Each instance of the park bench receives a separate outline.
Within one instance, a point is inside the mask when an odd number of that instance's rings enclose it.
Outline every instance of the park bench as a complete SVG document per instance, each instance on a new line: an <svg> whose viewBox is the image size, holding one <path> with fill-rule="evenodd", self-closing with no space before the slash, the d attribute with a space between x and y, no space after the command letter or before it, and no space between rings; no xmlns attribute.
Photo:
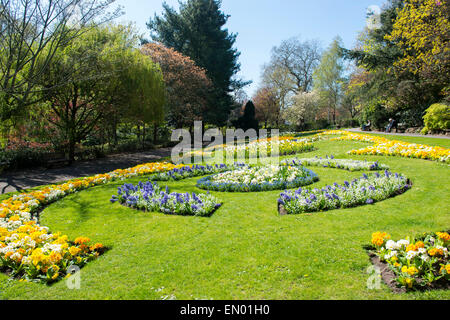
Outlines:
<svg viewBox="0 0 450 320"><path fill-rule="evenodd" d="M70 161L66 156L64 153L51 153L47 154L44 160L45 164L45 167L48 169L55 167L65 166L70 165Z"/></svg>

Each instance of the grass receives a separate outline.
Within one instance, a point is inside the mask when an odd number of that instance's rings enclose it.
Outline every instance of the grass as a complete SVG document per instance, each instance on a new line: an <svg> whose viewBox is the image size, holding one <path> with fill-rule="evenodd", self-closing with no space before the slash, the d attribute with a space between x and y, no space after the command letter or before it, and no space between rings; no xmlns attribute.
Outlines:
<svg viewBox="0 0 450 320"><path fill-rule="evenodd" d="M69 290L63 281L50 286L10 281L6 275L0 274L0 298L7 299L163 299L169 297L180 299L441 299L450 300L450 291L414 292L394 295L384 283L379 290L367 290L369 259L362 246L369 244L373 231L387 231L394 239L429 231L449 230L450 225L449 166L435 162L394 157L348 156L345 152L368 144L344 141L340 142L319 141L315 144L319 150L298 157L324 156L332 154L336 157L375 160L390 166L392 171L406 174L414 183L413 189L400 196L369 206L304 215L280 217L277 213L278 191L259 193L212 193L224 201L224 206L209 218L170 216L157 213L144 213L108 202L121 182L93 188L70 196L50 206L43 212L42 223L55 231L62 231L72 239L83 234L112 248L108 252L82 269L80 290ZM311 168L322 178L313 188L362 176L362 172L349 172L335 169ZM197 178L166 184L174 191L203 192L195 187ZM410 138L421 143L424 138ZM127 180L134 183L145 178Z"/></svg>

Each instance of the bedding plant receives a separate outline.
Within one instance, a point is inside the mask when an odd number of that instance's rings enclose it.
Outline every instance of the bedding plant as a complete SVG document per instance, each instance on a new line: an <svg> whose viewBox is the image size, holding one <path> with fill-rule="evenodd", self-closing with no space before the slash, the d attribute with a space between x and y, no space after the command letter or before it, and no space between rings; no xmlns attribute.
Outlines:
<svg viewBox="0 0 450 320"><path fill-rule="evenodd" d="M109 202L110 197L125 183L136 184L145 176L178 168L170 164L156 164L118 171L113 175L100 175L57 186L43 187L21 193L0 196L6 202L1 204L10 210L16 200L22 203L37 200L40 208L30 209L33 220L39 215L38 226L46 226L67 236L69 247L81 247L74 241L82 235L94 240L84 244L90 247L100 242L110 250L86 264L82 271L82 290L68 290L64 280L49 286L21 281L10 281L12 268L4 266L0 275L0 299L18 300L89 299L220 299L274 299L278 300L305 299L328 299L419 300L423 299L450 300L450 290L440 289L430 291L410 290L406 293L394 294L387 285L371 291L367 287L369 260L364 248L373 230L388 230L396 240L407 234L419 234L431 230L448 230L450 219L448 212L450 205L449 189L450 171L446 163L406 157L382 157L384 163L394 172L400 172L414 182L414 188L395 198L347 209L339 208L324 213L277 216L277 201L281 191L270 191L262 193L211 193L225 204L209 219L199 219L194 216L178 216L147 213ZM321 139L313 143L318 150L309 153L305 158L324 157L329 153L340 159L349 158L347 151L367 147L363 141ZM321 179L312 188L321 189L346 180L359 179L363 173L331 169L318 166L313 169ZM197 177L163 182L173 192L197 194L203 192L196 187ZM450 148L450 140L412 137L397 137L404 142L425 145L438 145L443 148ZM381 161L380 156L368 154L364 158L370 162ZM441 262L436 266L437 273L447 271L447 265ZM64 278L64 271L60 270L58 279ZM441 254L438 247L431 254ZM15 278L26 279L24 273ZM22 198L33 193L27 201ZM417 238L412 243L425 240ZM72 183L75 187L65 190ZM11 213L7 212L8 224Z"/></svg>
<svg viewBox="0 0 450 320"><path fill-rule="evenodd" d="M130 184L126 184L118 188L118 195L113 195L111 199L112 203L118 202L131 208L153 212L161 212L166 214L177 215L209 216L222 205L218 199L209 194L170 193L168 186L163 189L157 184L149 181L145 183L140 182L136 185Z"/></svg>
<svg viewBox="0 0 450 320"><path fill-rule="evenodd" d="M441 284L448 287L450 286L450 260L449 256L450 244L450 236L448 232L426 233L418 237L410 239L409 237L396 241L392 240L390 235L384 232L377 232L372 235L372 244L375 248L375 253L383 262L387 263L396 276L397 286L409 289L423 289L432 287Z"/></svg>
<svg viewBox="0 0 450 320"><path fill-rule="evenodd" d="M381 164L377 161L373 162L357 160L345 159L335 159L333 155L329 156L331 157L326 156L325 158L320 157L301 159L298 158L283 160L280 165L287 165L314 166L318 167L331 168L342 169L350 171L359 171L368 170L372 171L389 169L389 167L385 165Z"/></svg>
<svg viewBox="0 0 450 320"><path fill-rule="evenodd" d="M312 171L306 168L299 166L283 166L269 165L267 166L256 166L227 172L218 174L203 178L197 182L197 187L202 189L226 192L257 192L275 190L281 190L287 188L294 188L311 184L319 180L318 176Z"/></svg>
<svg viewBox="0 0 450 320"><path fill-rule="evenodd" d="M297 214L329 210L341 208L347 208L374 203L405 192L411 188L409 180L403 175L396 173L392 173L386 170L383 174L376 173L368 175L364 174L360 179L354 179L350 182L346 181L342 184L335 183L319 189L316 188L312 190L299 188L297 191L286 191L281 194L278 203L284 207L288 214Z"/></svg>

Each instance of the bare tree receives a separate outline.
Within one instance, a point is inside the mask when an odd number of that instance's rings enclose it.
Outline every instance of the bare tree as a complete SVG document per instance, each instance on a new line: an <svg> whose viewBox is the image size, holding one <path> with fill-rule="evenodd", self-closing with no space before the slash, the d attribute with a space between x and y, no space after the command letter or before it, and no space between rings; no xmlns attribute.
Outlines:
<svg viewBox="0 0 450 320"><path fill-rule="evenodd" d="M320 62L321 56L321 48L319 42L315 40L302 41L298 38L292 38L282 42L280 46L273 48L271 61L267 69L279 70L278 73L281 73L289 79L288 84L288 90L292 91L295 95L301 92L306 92L311 91L313 79L313 72ZM285 85L288 82L284 81Z"/></svg>
<svg viewBox="0 0 450 320"><path fill-rule="evenodd" d="M122 11L120 7L111 12L107 12L108 7L116 0L0 0L0 120L7 120L12 118L29 105L36 103L40 98L36 95L41 89L38 84L38 80L53 60L57 51L66 46L75 38L87 30L86 26L93 26L110 20L120 15Z"/></svg>

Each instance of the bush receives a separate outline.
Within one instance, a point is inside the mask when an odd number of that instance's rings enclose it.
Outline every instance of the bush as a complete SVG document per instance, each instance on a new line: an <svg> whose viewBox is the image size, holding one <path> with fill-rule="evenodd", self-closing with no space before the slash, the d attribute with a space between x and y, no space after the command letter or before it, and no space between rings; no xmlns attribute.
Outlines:
<svg viewBox="0 0 450 320"><path fill-rule="evenodd" d="M426 114L423 118L425 123L425 127L422 132L423 134L434 133L442 132L442 131L450 129L450 106L443 104L434 104L426 110Z"/></svg>

